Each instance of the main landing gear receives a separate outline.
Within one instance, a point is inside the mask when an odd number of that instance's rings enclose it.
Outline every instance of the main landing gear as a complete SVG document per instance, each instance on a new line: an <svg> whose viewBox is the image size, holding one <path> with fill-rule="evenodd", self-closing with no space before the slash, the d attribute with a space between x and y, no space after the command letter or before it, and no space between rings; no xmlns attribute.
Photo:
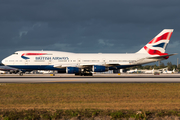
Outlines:
<svg viewBox="0 0 180 120"><path fill-rule="evenodd" d="M93 76L93 74L91 73L75 73L75 76L79 76L77 75L82 76Z"/></svg>
<svg viewBox="0 0 180 120"><path fill-rule="evenodd" d="M84 73L84 76L93 76L93 74L91 73Z"/></svg>

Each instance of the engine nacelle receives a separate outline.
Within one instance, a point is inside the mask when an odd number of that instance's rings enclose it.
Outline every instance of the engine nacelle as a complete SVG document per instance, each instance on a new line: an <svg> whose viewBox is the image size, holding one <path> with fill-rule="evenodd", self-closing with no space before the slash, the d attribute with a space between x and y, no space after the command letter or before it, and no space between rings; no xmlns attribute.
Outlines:
<svg viewBox="0 0 180 120"><path fill-rule="evenodd" d="M96 65L95 64L92 68L92 71L95 72L104 72L109 70L110 69L104 66Z"/></svg>
<svg viewBox="0 0 180 120"><path fill-rule="evenodd" d="M81 73L80 72L81 69L76 67L75 67L67 67L66 69L66 73L71 74Z"/></svg>

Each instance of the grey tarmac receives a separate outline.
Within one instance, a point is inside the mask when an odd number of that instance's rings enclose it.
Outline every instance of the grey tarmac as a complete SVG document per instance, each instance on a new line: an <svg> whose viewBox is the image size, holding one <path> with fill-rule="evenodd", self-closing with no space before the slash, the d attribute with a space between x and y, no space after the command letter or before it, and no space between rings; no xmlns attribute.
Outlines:
<svg viewBox="0 0 180 120"><path fill-rule="evenodd" d="M20 76L17 74L2 74L4 75L0 75L0 83L177 83L175 82L180 83L180 74L162 74L158 75L148 74L95 74L92 76L78 76L66 74L57 74L54 76L49 75L51 74L24 74L24 76Z"/></svg>

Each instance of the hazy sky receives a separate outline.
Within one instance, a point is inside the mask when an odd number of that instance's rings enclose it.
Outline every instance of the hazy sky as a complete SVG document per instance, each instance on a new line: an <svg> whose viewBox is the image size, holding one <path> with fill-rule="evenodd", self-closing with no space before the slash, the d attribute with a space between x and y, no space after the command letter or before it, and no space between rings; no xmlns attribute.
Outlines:
<svg viewBox="0 0 180 120"><path fill-rule="evenodd" d="M171 39L166 51L168 53L180 53L180 14L180 0L108 0L1 0L0 3L0 60L19 50L50 50L65 51L79 53L81 52L86 53L122 53L126 52L129 53L136 52L140 49L161 31L166 28L174 29ZM176 60L180 55L178 54L165 61L165 63L170 61L176 64Z"/></svg>

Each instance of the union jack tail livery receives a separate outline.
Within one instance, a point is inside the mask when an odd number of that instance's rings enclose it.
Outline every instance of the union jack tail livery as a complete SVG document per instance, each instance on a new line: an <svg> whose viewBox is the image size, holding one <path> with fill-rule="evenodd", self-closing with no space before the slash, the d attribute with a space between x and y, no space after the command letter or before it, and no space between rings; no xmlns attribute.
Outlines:
<svg viewBox="0 0 180 120"><path fill-rule="evenodd" d="M143 53L151 55L155 55L162 56L169 55L166 53L165 52L167 45L168 44L172 34L173 30L174 29L165 29L162 31L147 44L141 49L136 53Z"/></svg>

